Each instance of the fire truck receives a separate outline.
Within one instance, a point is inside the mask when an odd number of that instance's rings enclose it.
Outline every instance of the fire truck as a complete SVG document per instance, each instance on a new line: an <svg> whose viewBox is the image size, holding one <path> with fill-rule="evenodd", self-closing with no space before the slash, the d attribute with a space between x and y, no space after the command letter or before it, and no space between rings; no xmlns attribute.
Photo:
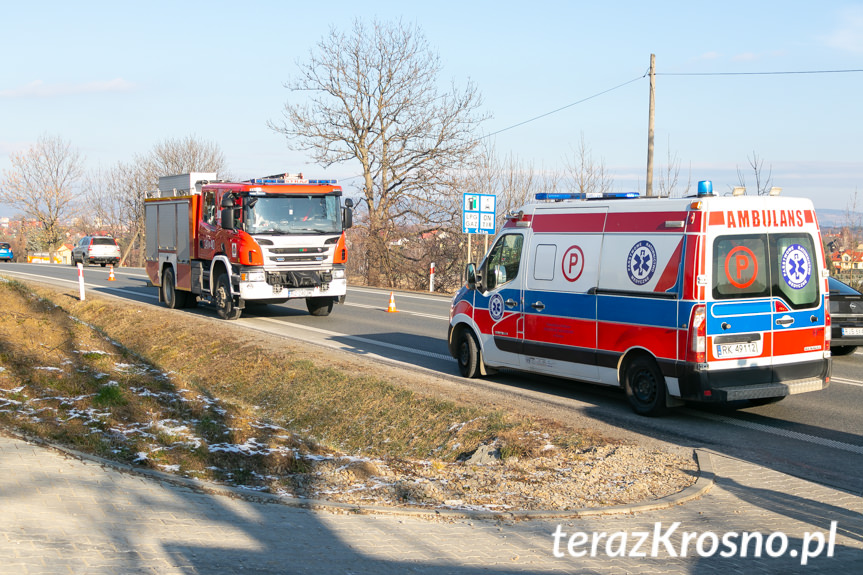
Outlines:
<svg viewBox="0 0 863 575"><path fill-rule="evenodd" d="M159 288L159 300L170 308L194 307L199 300L213 304L222 319L238 319L247 303L283 303L291 299L304 298L310 315L327 316L335 303L343 303L346 292L345 265L347 261L345 230L351 226L353 202L349 198L341 201L342 191L335 180L308 180L299 175L282 174L238 182L219 181L215 173L198 173L160 177L158 190L146 193L145 202L146 238L146 270L152 284Z"/></svg>
<svg viewBox="0 0 863 575"><path fill-rule="evenodd" d="M636 413L655 416L684 401L770 403L791 395L827 388L831 369L828 274L814 208L810 200L778 196L778 188L769 196L714 196L711 181L702 181L695 198L636 198L634 193L588 197L577 194L544 194L510 215L482 264L466 266L467 284L453 297L448 345L464 377L477 377L504 368L622 387Z"/></svg>

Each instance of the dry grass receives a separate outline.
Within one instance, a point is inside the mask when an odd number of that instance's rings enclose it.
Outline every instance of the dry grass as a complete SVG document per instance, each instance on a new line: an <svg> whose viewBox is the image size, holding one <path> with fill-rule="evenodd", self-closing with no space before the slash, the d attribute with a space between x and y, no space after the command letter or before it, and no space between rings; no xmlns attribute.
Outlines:
<svg viewBox="0 0 863 575"><path fill-rule="evenodd" d="M423 459L449 463L483 443L496 442L505 457L533 458L552 442L557 448L582 449L605 443L601 438L576 432L551 421L534 420L496 410L427 397L386 380L324 365L322 360L297 351L287 341L281 349L250 344L238 326L149 306L92 297L81 303L74 294L0 280L4 311L0 318L0 424L105 457L197 477L253 486L297 486L309 480L309 471L323 455L340 453L386 460Z"/></svg>

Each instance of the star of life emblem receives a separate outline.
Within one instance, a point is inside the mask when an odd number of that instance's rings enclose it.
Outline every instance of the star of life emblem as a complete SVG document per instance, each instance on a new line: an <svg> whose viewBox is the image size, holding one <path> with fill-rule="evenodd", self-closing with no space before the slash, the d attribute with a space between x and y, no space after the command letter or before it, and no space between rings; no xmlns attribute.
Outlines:
<svg viewBox="0 0 863 575"><path fill-rule="evenodd" d="M627 270L629 278L633 283L640 286L649 282L653 276L657 266L656 257L656 251L652 243L646 240L642 240L635 244L628 255L627 262Z"/></svg>
<svg viewBox="0 0 863 575"><path fill-rule="evenodd" d="M810 256L805 248L799 244L791 244L783 253L781 261L781 272L784 280L792 289L801 289L807 285L811 278L812 268Z"/></svg>

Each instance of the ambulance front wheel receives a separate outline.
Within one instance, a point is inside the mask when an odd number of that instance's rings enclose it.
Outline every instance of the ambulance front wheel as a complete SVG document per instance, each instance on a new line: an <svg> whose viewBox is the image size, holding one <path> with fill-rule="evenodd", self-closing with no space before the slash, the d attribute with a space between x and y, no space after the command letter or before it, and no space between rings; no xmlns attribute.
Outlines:
<svg viewBox="0 0 863 575"><path fill-rule="evenodd" d="M466 378L477 378L481 373L481 361L478 342L470 329L465 328L460 331L457 342L457 358L459 370L461 375Z"/></svg>
<svg viewBox="0 0 863 575"><path fill-rule="evenodd" d="M664 414L667 410L666 401L666 387L664 377L653 359L642 355L633 359L626 368L624 384L627 397L632 407L637 414L648 416L656 416Z"/></svg>

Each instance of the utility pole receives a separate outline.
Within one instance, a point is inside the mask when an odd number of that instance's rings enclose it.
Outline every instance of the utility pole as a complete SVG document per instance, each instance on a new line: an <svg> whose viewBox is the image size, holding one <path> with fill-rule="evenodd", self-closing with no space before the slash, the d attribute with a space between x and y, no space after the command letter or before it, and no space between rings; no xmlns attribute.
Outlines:
<svg viewBox="0 0 863 575"><path fill-rule="evenodd" d="M653 196L653 166L654 144L655 108L655 55L651 54L650 58L649 81L649 111L647 168L646 181L646 196L649 197Z"/></svg>

